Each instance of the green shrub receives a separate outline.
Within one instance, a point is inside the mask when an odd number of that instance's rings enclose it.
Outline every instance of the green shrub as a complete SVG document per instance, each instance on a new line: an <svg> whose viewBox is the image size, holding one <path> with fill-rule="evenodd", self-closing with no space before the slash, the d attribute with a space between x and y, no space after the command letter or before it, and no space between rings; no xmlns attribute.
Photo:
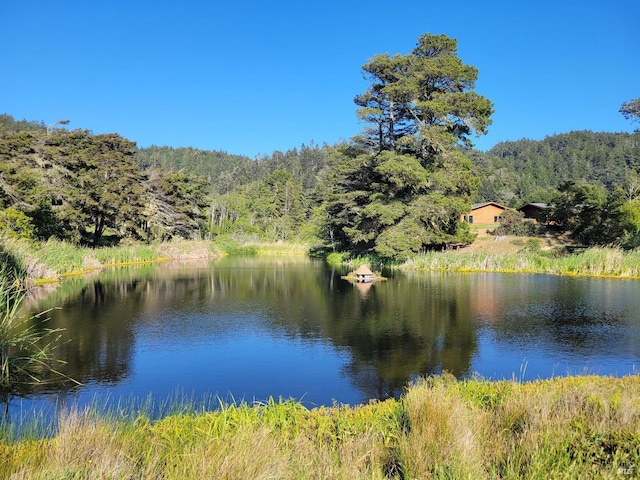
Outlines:
<svg viewBox="0 0 640 480"><path fill-rule="evenodd" d="M493 235L505 235L528 236L539 234L543 227L535 223L524 220L524 213L514 210L508 209L500 216L500 226L493 230Z"/></svg>
<svg viewBox="0 0 640 480"><path fill-rule="evenodd" d="M9 238L18 238L33 239L35 230L30 218L23 212L13 207L10 207L0 212L0 231L4 232Z"/></svg>

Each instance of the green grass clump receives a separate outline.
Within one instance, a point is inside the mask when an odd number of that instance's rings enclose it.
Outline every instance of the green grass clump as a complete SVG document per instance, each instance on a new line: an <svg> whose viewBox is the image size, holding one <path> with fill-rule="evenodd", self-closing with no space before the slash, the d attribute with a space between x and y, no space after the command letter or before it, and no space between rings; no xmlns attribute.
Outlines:
<svg viewBox="0 0 640 480"><path fill-rule="evenodd" d="M366 479L492 478L499 479L541 478L616 478L637 476L640 459L640 377L570 377L531 382L467 380L459 381L448 375L425 378L410 386L402 398L352 407L339 406L308 409L293 400L271 400L262 404L221 404L215 411L182 410L154 422L143 412L102 415L92 412L66 412L60 417L58 430L45 438L0 439L0 478L121 478L172 479L195 478Z"/></svg>
<svg viewBox="0 0 640 480"><path fill-rule="evenodd" d="M158 255L156 247L146 244L137 243L133 244L115 247L94 249L91 253L96 260L103 265L117 265L152 262L158 260Z"/></svg>
<svg viewBox="0 0 640 480"><path fill-rule="evenodd" d="M304 256L309 255L312 247L310 243L286 242L255 242L257 241L241 242L235 241L231 239L220 239L215 242L223 252L228 255L261 256Z"/></svg>
<svg viewBox="0 0 640 480"><path fill-rule="evenodd" d="M38 261L59 274L64 274L83 271L87 269L88 265L87 259L91 257L91 249L84 247L79 247L70 243L56 240L50 240L40 244L31 253Z"/></svg>

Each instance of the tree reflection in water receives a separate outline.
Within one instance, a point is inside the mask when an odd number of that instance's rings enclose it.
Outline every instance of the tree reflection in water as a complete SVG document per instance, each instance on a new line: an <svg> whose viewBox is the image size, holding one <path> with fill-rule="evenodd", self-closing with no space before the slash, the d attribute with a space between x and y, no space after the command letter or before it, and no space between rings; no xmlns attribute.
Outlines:
<svg viewBox="0 0 640 480"><path fill-rule="evenodd" d="M384 272L389 279L375 284L352 284L340 278L345 272L333 269L321 261L304 258L226 258L214 264L165 264L105 271L94 277L67 280L45 300L34 297L29 307L31 314L54 306L50 327L64 329L65 342L56 353L66 364L64 373L88 386L128 387L132 395L145 395L165 381L164 390L171 390L179 384L195 391L213 391L234 394L233 387L248 392L287 397L297 391L324 391L308 401L317 404L362 401L398 396L415 376L448 371L461 378L478 372L485 376L507 377L519 368L524 354L541 367L530 372L534 377L554 374L549 364L566 355L577 364L593 358L594 353L622 375L639 358L640 332L635 312L640 310L638 295L629 295L638 282L517 275ZM256 353L262 340L286 359L256 381ZM143 365L159 358L167 362L157 368L170 368L149 384ZM311 364L321 369L338 369L325 377L298 371ZM68 386L58 384L56 388L63 392ZM242 383L263 382L259 387Z"/></svg>

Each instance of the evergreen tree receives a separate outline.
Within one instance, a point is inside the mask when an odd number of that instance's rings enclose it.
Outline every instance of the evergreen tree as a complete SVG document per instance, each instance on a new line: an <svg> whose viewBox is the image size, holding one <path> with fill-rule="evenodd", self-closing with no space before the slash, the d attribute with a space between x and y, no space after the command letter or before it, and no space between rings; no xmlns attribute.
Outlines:
<svg viewBox="0 0 640 480"><path fill-rule="evenodd" d="M142 216L147 236L167 240L175 237L193 239L200 237L205 229L206 216L205 211L209 204L208 192L210 185L204 177L190 174L169 172L162 172L152 169L146 181L145 205Z"/></svg>
<svg viewBox="0 0 640 480"><path fill-rule="evenodd" d="M637 98L623 103L619 111L625 118L634 121L640 121L640 98Z"/></svg>
<svg viewBox="0 0 640 480"><path fill-rule="evenodd" d="M470 134L485 134L492 112L491 102L473 91L478 69L466 65L458 58L456 41L445 36L425 34L419 38L417 46L407 55L377 55L362 68L372 82L366 92L355 99L360 117L373 125L351 143L340 147L330 163L331 171L323 183L327 214L330 220L326 230L332 239L340 241L346 248L360 251L373 250L386 257L403 258L427 248L470 241L468 226L459 221L461 215L467 211L478 186L477 180L471 173L472 166L459 147L471 145Z"/></svg>

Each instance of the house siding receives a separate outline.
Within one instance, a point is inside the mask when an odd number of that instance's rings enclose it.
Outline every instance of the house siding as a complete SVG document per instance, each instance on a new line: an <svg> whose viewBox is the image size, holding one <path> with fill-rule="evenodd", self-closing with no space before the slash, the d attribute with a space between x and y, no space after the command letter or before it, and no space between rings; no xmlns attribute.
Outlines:
<svg viewBox="0 0 640 480"><path fill-rule="evenodd" d="M491 203L489 204L483 205L476 208L464 216L463 220L475 224L492 224L499 223L499 218L504 212L505 208L501 207L496 204Z"/></svg>

